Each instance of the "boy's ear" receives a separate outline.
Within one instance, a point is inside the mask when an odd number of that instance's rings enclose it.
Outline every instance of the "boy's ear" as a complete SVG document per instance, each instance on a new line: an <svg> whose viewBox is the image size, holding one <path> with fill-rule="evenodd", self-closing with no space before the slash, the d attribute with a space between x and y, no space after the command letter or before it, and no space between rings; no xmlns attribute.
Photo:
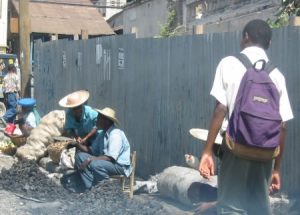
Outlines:
<svg viewBox="0 0 300 215"><path fill-rule="evenodd" d="M249 33L245 32L245 35L243 39L244 41L244 43L248 43L250 39L248 34Z"/></svg>
<svg viewBox="0 0 300 215"><path fill-rule="evenodd" d="M240 45L241 49L242 50L247 47L247 43L248 45L250 41L251 43L250 38L247 32L245 32L241 40L241 41Z"/></svg>

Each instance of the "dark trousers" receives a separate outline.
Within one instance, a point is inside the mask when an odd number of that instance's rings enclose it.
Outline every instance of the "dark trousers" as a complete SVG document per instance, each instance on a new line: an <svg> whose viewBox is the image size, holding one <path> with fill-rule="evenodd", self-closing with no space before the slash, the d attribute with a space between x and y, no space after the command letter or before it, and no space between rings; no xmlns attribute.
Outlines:
<svg viewBox="0 0 300 215"><path fill-rule="evenodd" d="M90 188L94 185L99 181L106 179L110 179L109 178L110 175L124 175L124 171L122 167L119 164L104 160L94 160L83 170L79 172L82 179L86 187L86 188ZM81 164L87 159L93 155L83 152L76 152L75 157L75 168L78 169Z"/></svg>
<svg viewBox="0 0 300 215"><path fill-rule="evenodd" d="M255 215L260 214L267 215L271 215L271 209L270 207L268 191L270 179L273 167L273 160L265 162L251 161L237 157L230 152L225 147L223 151L223 157L221 163L221 170L218 176L218 214L235 215Z"/></svg>
<svg viewBox="0 0 300 215"><path fill-rule="evenodd" d="M6 122L11 123L15 120L17 111L17 93L5 93L5 98L6 112L4 116L3 117Z"/></svg>

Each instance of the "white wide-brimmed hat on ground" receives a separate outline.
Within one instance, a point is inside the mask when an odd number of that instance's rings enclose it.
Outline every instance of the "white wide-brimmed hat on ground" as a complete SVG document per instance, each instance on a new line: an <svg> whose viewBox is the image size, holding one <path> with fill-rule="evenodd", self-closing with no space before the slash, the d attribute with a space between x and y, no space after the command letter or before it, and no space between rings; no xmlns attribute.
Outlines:
<svg viewBox="0 0 300 215"><path fill-rule="evenodd" d="M101 110L97 109L95 110L100 113L102 115L114 122L116 125L120 125L120 124L116 116L116 114L114 110L111 108L107 107Z"/></svg>
<svg viewBox="0 0 300 215"><path fill-rule="evenodd" d="M89 92L85 90L79 90L67 95L68 96L63 97L59 102L59 105L63 107L69 108L73 108L79 106L83 104L88 100L89 96Z"/></svg>
<svg viewBox="0 0 300 215"><path fill-rule="evenodd" d="M206 141L207 141L208 134L208 130L205 129L193 128L189 130L189 133L194 137L201 140ZM223 139L221 135L220 136L219 132L215 140L215 144L219 144L219 146L222 142L222 138Z"/></svg>

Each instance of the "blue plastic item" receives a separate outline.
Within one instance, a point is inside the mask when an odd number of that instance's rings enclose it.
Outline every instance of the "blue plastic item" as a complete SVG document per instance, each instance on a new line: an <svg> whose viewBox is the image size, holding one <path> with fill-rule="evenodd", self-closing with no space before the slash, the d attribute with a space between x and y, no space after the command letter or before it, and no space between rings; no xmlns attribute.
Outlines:
<svg viewBox="0 0 300 215"><path fill-rule="evenodd" d="M32 98L23 98L19 100L18 103L20 105L24 107L30 107L35 105L36 104L36 100Z"/></svg>

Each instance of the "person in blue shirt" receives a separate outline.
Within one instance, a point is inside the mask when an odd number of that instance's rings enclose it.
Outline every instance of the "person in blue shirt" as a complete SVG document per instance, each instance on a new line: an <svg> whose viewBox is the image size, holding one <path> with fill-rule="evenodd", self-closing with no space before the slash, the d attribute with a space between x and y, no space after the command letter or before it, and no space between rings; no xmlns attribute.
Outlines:
<svg viewBox="0 0 300 215"><path fill-rule="evenodd" d="M19 116L18 115L18 120L15 120L15 124L19 124L20 130L21 130L23 135L27 137L28 136L30 135L32 129L34 129L40 122L41 118L37 110L36 109L36 100L32 98L23 98L18 101L18 105L22 106L21 107L21 112Z"/></svg>
<svg viewBox="0 0 300 215"><path fill-rule="evenodd" d="M75 137L76 141L81 144L90 145L96 137L97 129L96 124L97 120L98 112L93 109L89 106L85 104L89 97L89 92L85 90L79 90L68 95L63 98L59 101L59 105L63 107L68 108L66 111L66 118L64 128L64 135L70 137Z"/></svg>
<svg viewBox="0 0 300 215"><path fill-rule="evenodd" d="M106 179L109 179L109 176L114 175L124 175L128 177L131 173L132 169L130 162L130 145L123 131L116 127L119 123L116 117L115 112L113 109L107 107L101 110L96 109L99 114L97 122L98 129L102 129L103 132L99 134L95 140L90 147L74 142L69 144L67 148L76 147L78 152L75 155L75 169L79 170L79 173L83 182L84 182L85 188L89 189L99 181Z"/></svg>

